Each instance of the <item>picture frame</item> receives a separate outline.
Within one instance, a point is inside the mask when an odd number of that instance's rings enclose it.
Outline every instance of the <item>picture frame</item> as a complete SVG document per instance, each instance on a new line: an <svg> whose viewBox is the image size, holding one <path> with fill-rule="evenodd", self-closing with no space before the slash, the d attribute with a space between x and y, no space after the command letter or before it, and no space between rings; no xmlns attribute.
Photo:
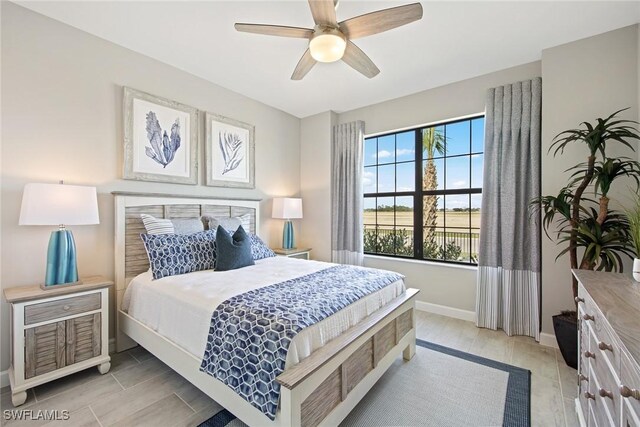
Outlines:
<svg viewBox="0 0 640 427"><path fill-rule="evenodd" d="M124 135L123 179L193 185L198 184L198 156L199 134L198 112L196 108L130 88L124 86L123 97Z"/></svg>
<svg viewBox="0 0 640 427"><path fill-rule="evenodd" d="M232 188L246 188L251 189L255 188L255 126L216 114L206 112L205 117L205 140L206 174L205 185Z"/></svg>

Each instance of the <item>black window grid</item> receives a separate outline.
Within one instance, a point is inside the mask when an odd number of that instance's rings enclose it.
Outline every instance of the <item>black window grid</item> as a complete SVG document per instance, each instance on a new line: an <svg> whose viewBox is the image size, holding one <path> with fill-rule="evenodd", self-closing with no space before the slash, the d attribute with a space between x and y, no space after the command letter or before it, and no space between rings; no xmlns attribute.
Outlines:
<svg viewBox="0 0 640 427"><path fill-rule="evenodd" d="M397 239L393 239L393 253L380 253L378 244L375 251L365 251L365 253L392 257L409 258L428 261L468 265L477 265L477 260L473 259L472 249L474 236L479 236L480 232L479 226L473 226L472 218L474 210L472 206L472 195L482 195L482 187L471 187L473 180L473 157L479 155L484 155L483 151L473 150L473 120L484 119L483 115L412 129L415 139L415 151L413 159L397 161L397 134L406 134L407 130L380 135L365 140L376 139L375 151L376 155L375 163L366 165L365 168L376 168L375 193L364 193L365 199L374 199L375 223L365 222L363 227L373 227L377 243L380 230L391 228L395 233L398 228L396 201L398 197L413 197L413 225L400 225L400 227L411 228L412 256L405 254L398 254ZM444 182L441 189L433 190L424 190L423 185L423 162L427 160L423 155L422 142L422 133L425 129L442 127L444 131L445 149L448 142L446 133L448 126L465 121L469 123L469 152L447 155L446 149L443 155L432 157L432 160L443 160L444 169L443 174ZM424 224L423 211L424 196L444 196L442 207L443 225L432 228L442 231L444 237L443 244L445 259L437 258L425 258L423 251ZM464 158L469 158L469 186L462 188L447 188L447 159ZM447 225L447 217L446 196L468 195L468 202L466 210L468 214L468 226L463 227L459 226ZM465 231L467 235L467 247L469 251L467 259L463 261L446 259L446 240L449 232L454 233L456 229ZM415 167L415 182L413 191L397 191L398 185L397 165L414 162ZM378 155L379 151L379 138L394 135L394 162L379 163ZM378 171L379 166L394 165L394 191L378 192L379 188L380 175ZM393 198L393 224L381 224L378 219L378 198Z"/></svg>

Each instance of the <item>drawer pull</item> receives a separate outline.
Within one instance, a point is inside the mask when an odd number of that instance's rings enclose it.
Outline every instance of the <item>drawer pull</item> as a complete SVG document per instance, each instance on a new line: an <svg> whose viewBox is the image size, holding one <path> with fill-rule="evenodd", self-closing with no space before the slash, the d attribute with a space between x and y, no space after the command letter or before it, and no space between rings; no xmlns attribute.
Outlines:
<svg viewBox="0 0 640 427"><path fill-rule="evenodd" d="M589 351L585 351L584 354L585 357L587 358L591 358L595 359L595 354Z"/></svg>
<svg viewBox="0 0 640 427"><path fill-rule="evenodd" d="M599 395L602 397L607 397L613 400L613 393L602 388L600 388L599 391Z"/></svg>
<svg viewBox="0 0 640 427"><path fill-rule="evenodd" d="M585 314L583 315L583 319L587 321L592 320L590 321L595 321L595 319L593 315Z"/></svg>
<svg viewBox="0 0 640 427"><path fill-rule="evenodd" d="M584 298L579 297L575 297L575 302L578 303L584 303L585 299L584 301Z"/></svg>
<svg viewBox="0 0 640 427"><path fill-rule="evenodd" d="M64 311L66 311L70 310L71 307L68 305L64 305L63 308Z"/></svg>
<svg viewBox="0 0 640 427"><path fill-rule="evenodd" d="M589 380L588 377L582 374L580 374L579 377L579 382L585 381L586 382L590 381Z"/></svg>
<svg viewBox="0 0 640 427"><path fill-rule="evenodd" d="M623 384L620 388L620 393L623 397L628 398L633 398L637 400L640 400L640 391L635 389L631 389L628 387L624 385Z"/></svg>
<svg viewBox="0 0 640 427"><path fill-rule="evenodd" d="M585 392L584 395L585 398L595 400L595 395L589 392Z"/></svg>
<svg viewBox="0 0 640 427"><path fill-rule="evenodd" d="M599 349L603 351L606 350L613 352L613 346L609 344L607 344L603 342L599 342L598 347Z"/></svg>

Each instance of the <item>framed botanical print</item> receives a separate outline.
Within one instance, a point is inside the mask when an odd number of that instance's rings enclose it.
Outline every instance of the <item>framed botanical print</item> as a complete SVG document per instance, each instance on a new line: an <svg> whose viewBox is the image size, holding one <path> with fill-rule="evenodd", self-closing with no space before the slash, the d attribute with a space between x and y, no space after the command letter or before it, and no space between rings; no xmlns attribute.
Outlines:
<svg viewBox="0 0 640 427"><path fill-rule="evenodd" d="M180 103L125 87L123 100L124 120L124 166L123 179L163 182L195 185L198 181L197 162L199 133L197 109Z"/></svg>
<svg viewBox="0 0 640 427"><path fill-rule="evenodd" d="M206 122L205 131L206 180L205 185L214 186L240 188L255 188L255 163L254 126L243 122L206 112L205 118Z"/></svg>

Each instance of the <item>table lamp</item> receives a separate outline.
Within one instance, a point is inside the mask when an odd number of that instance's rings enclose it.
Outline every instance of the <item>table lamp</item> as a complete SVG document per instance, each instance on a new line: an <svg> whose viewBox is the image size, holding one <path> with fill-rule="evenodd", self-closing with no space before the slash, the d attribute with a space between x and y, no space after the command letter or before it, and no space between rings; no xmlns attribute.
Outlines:
<svg viewBox="0 0 640 427"><path fill-rule="evenodd" d="M291 219L298 219L303 217L302 212L302 200L299 198L274 198L273 201L272 218L277 219L286 219L283 230L283 236L282 249L290 249L295 248L295 243L293 227Z"/></svg>
<svg viewBox="0 0 640 427"><path fill-rule="evenodd" d="M32 183L25 185L23 196L19 221L19 225L58 225L60 229L52 232L49 240L44 288L65 284L79 284L77 268L75 243L71 231L67 229L65 225L82 225L99 224L96 188L86 186L64 185L61 180L60 184L54 184Z"/></svg>

